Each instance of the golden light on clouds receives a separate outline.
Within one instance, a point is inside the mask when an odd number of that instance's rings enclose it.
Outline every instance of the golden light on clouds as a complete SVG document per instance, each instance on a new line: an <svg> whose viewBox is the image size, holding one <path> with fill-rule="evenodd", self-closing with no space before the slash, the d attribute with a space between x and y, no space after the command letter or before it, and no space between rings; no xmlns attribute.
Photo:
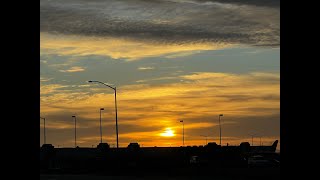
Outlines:
<svg viewBox="0 0 320 180"><path fill-rule="evenodd" d="M51 54L70 55L82 56L93 55L108 56L115 59L137 60L142 58L151 57L156 57L165 55L171 58L181 56L187 56L200 51L207 50L216 50L231 47L231 44L217 43L218 44L210 43L199 43L193 42L182 44L172 44L156 43L144 41L141 41L123 38L103 37L104 38L83 36L67 35L55 35L47 33L40 33L40 43L41 53Z"/></svg>
<svg viewBox="0 0 320 180"><path fill-rule="evenodd" d="M260 81L262 75L257 76L256 73L239 75L232 74L210 73L198 73L193 75L184 76L181 78L197 80L191 83L184 82L161 85L149 85L145 84L137 85L129 85L118 88L118 99L119 113L123 116L122 118L130 116L135 117L142 114L154 114L143 118L151 121L155 115L158 119L171 118L180 112L184 112L190 116L196 117L200 115L212 114L214 112L228 111L229 115L234 114L240 116L244 114L250 114L250 108L258 108L279 107L280 86L278 82L274 82L274 79L267 81ZM93 87L101 91L94 94L90 95L91 89L82 90L81 92L74 92L74 90L63 89L69 86L56 84L51 84L47 85L41 85L41 110L45 113L50 111L50 109L60 107L61 110L71 108L86 112L84 116L91 117L90 110L99 107L105 107L111 113L114 108L113 100L114 96L112 92L105 94L103 88ZM270 112L260 111L253 114L262 114ZM278 79L280 75L274 75L270 77ZM195 107L197 107L197 112L193 112ZM270 96L269 100L262 100ZM247 98L246 102L240 98ZM214 105L215 109L209 111ZM167 116L158 116L165 114ZM264 76L271 76L267 74Z"/></svg>
<svg viewBox="0 0 320 180"><path fill-rule="evenodd" d="M182 82L166 84L151 85L145 84L121 86L117 87L118 109L119 136L123 144L133 141L143 142L145 145L157 144L158 146L175 145L179 145L179 139L172 138L181 136L179 119L183 118L185 121L185 129L190 132L207 128L213 128L217 126L217 121L213 118L220 114L225 114L229 119L252 116L257 117L268 116L279 113L280 104L279 99L280 95L279 74L259 73L239 74L217 73L199 73L201 72L177 77L186 80ZM61 129L70 128L72 124L69 115L75 113L79 119L86 119L86 124L79 123L79 128L95 128L99 127L98 115L98 108L104 107L106 111L103 115L105 125L109 127L108 132L114 132L114 122L115 118L114 107L114 92L106 93L105 89L94 86L89 87L80 85L75 88L70 88L71 86L52 84L47 85L41 84L41 113L47 115L50 120L55 121L53 115L61 115L68 116L66 122L68 125L56 123L47 126L57 129ZM202 137L197 137L192 140L192 136L199 136L199 135L186 134L189 143L194 142L203 143ZM227 123L238 123L235 121L230 121ZM208 118L212 121L203 121Z"/></svg>
<svg viewBox="0 0 320 180"><path fill-rule="evenodd" d="M80 72L85 70L85 68L77 66L73 66L75 67L71 67L70 69L64 70L58 70L61 72L70 72L68 73L76 72Z"/></svg>

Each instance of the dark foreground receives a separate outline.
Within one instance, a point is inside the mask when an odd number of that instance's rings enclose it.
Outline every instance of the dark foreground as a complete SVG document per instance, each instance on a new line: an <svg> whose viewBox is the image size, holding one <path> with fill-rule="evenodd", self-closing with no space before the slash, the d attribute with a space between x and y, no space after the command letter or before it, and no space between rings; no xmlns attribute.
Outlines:
<svg viewBox="0 0 320 180"><path fill-rule="evenodd" d="M280 179L280 167L276 168L231 168L209 169L191 169L186 168L182 169L175 169L176 172L165 171L165 172L158 171L157 173L144 172L134 173L129 174L119 172L119 175L110 175L106 173L84 174L40 174L40 180L98 180L102 179L107 180L122 180L126 179L135 180L146 179L165 180L169 180L173 179L178 180L194 180L192 179L203 180L211 179L220 180L227 180L231 179L242 180L246 180L250 179L255 180L267 180Z"/></svg>
<svg viewBox="0 0 320 180"><path fill-rule="evenodd" d="M40 150L40 179L62 180L66 179L70 180L75 179L88 179L92 180L99 179L120 179L159 179L163 180L170 179L208 179L223 180L227 179L246 180L250 179L259 180L265 179L266 180L280 179L280 154L275 153L277 141L271 146L252 147L247 143L243 143L238 146L220 146L214 143L203 147L149 147L141 148L137 145L118 149L110 148L107 144L93 148L55 148L52 146L43 146Z"/></svg>

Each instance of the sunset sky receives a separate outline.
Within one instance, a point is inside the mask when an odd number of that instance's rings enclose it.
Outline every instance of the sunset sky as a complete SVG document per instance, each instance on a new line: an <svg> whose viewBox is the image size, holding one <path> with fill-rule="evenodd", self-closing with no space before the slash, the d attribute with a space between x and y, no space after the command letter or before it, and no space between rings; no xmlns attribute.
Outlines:
<svg viewBox="0 0 320 180"><path fill-rule="evenodd" d="M205 136L208 136L208 142L219 142L219 114L224 114L221 118L222 134L222 144L237 145L244 141L251 142L251 134L255 134L254 145L260 145L260 136L264 145L271 145L276 139L280 139L280 0L242 0L84 0L40 0L40 116L46 118L47 143L62 147L74 147L74 122L71 115L77 115L77 144L81 147L89 147L98 145L100 141L99 120L99 108L105 108L102 115L103 131L103 140L112 146L116 146L114 96L114 91L106 86L86 82L90 80L101 81L117 87L119 135L119 145L124 148L131 142L137 142L144 147L149 146L182 146L182 120L184 121L185 137L185 145L205 145ZM43 144L43 120L40 119L40 145Z"/></svg>

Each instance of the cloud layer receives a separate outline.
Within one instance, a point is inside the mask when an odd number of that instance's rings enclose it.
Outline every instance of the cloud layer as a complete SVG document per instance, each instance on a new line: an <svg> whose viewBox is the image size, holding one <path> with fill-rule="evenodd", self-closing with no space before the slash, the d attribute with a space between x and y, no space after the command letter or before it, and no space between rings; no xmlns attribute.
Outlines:
<svg viewBox="0 0 320 180"><path fill-rule="evenodd" d="M77 0L64 1L60 0L40 0L40 31L43 32L87 36L110 37L124 37L155 42L168 43L204 42L227 43L237 44L239 43L262 46L279 46L280 42L280 11L278 3L274 0L270 2L264 0L255 2L250 0L244 1L235 0L221 1L199 1L177 0L173 1L161 0L152 0L148 1L142 0L110 0L106 1L96 0L89 1Z"/></svg>
<svg viewBox="0 0 320 180"><path fill-rule="evenodd" d="M277 136L279 131L279 75L267 73L234 74L218 73L211 73L195 73L176 77L185 80L183 83L175 83L163 85L149 85L145 84L135 85L129 85L118 87L118 111L120 135L121 141L124 145L135 139L145 144L154 144L165 146L167 142L173 144L178 141L176 137L171 139L167 137L159 137L159 134L163 133L166 128L170 128L175 132L176 136L181 136L179 120L183 118L190 143L200 144L202 138L198 135L205 133L211 134L217 125L216 118L218 114L225 114L223 123L225 138L238 138L227 142L241 142L243 138L248 136L247 132L256 129L260 131L266 128L271 129L265 131L266 138L272 136ZM105 88L98 86L83 86L71 87L79 91L73 91L62 85L56 84L41 86L41 110L42 114L55 123L48 123L49 131L61 131L70 132L72 129L72 122L71 115L76 113L79 120L79 127L84 137L94 136L95 130L99 126L98 117L98 107L104 107L106 111L104 112L103 117L105 119L104 126L108 131L107 133L109 138L114 137L114 105L112 92L105 94ZM89 141L82 144L88 146ZM71 137L66 136L65 142ZM89 94L92 90L95 94ZM141 139L142 134L145 138Z"/></svg>
<svg viewBox="0 0 320 180"><path fill-rule="evenodd" d="M223 43L203 43L197 42L177 44L172 44L156 42L152 42L140 40L135 40L124 38L115 38L105 37L101 38L84 36L70 35L56 35L45 33L40 33L41 38L40 40L41 54L54 54L76 56L84 56L93 55L108 56L114 59L136 60L148 57L156 57L164 55L179 56L185 56L181 53L187 53L184 55L190 55L199 51L223 49L223 48L230 47L230 45Z"/></svg>

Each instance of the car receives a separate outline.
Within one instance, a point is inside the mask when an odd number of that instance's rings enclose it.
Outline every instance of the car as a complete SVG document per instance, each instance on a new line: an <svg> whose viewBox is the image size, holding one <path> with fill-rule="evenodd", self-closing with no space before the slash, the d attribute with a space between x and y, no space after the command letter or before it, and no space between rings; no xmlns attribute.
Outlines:
<svg viewBox="0 0 320 180"><path fill-rule="evenodd" d="M198 166L202 166L208 164L208 162L209 162L206 158L194 155L195 156L192 156L190 157L189 162L192 166L194 165Z"/></svg>
<svg viewBox="0 0 320 180"><path fill-rule="evenodd" d="M191 156L190 159L190 164L199 164L200 160L199 162L199 157L197 156Z"/></svg>
<svg viewBox="0 0 320 180"><path fill-rule="evenodd" d="M273 167L274 165L274 163L270 160L264 157L264 156L259 155L255 155L248 158L248 167Z"/></svg>
<svg viewBox="0 0 320 180"><path fill-rule="evenodd" d="M140 145L137 143L131 143L126 147L130 150L139 150L140 149Z"/></svg>

